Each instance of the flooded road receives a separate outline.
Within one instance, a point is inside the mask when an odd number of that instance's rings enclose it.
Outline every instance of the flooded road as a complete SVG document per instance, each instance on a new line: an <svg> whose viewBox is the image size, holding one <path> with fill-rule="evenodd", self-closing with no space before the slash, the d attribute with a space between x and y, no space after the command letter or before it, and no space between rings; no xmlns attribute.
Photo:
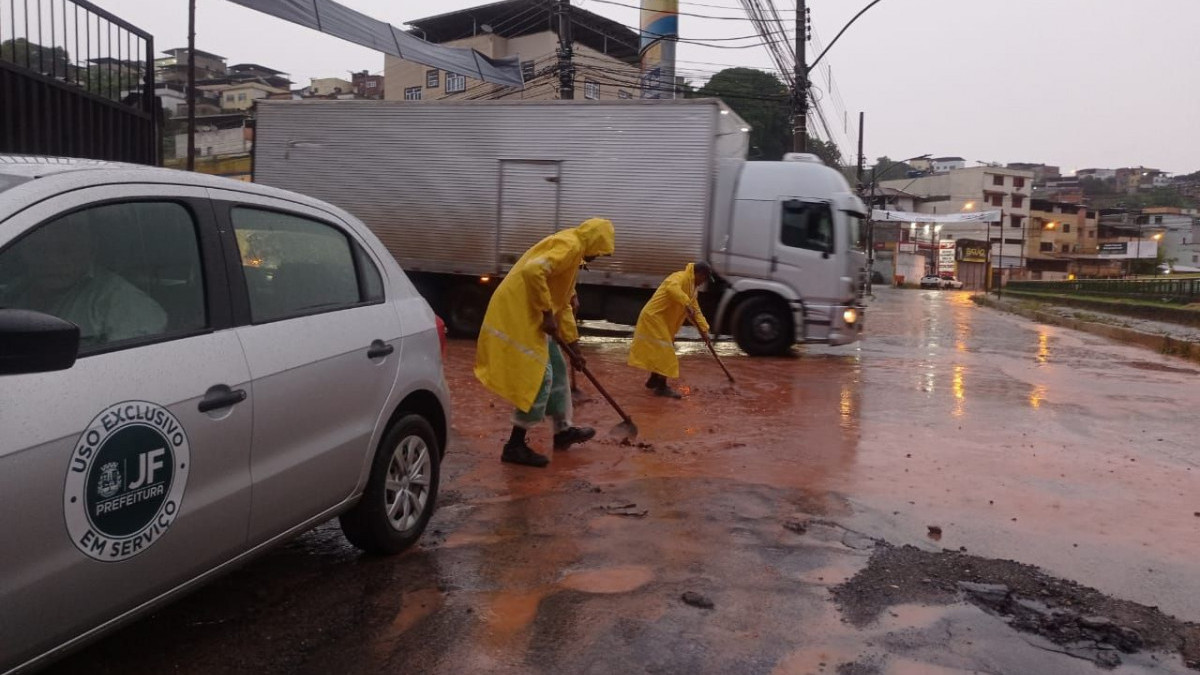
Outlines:
<svg viewBox="0 0 1200 675"><path fill-rule="evenodd" d="M604 439L557 454L544 471L501 464L498 455L508 432L508 410L472 379L473 343L452 341L447 374L455 398L454 438L443 468L441 505L418 549L397 558L360 557L329 524L60 664L52 672L459 673L813 673L1096 672L1092 662L1010 629L1001 619L967 603L898 605L866 626L847 623L829 591L864 570L878 542L1014 560L1189 621L1200 621L1200 370L1186 362L974 306L965 293L881 289L867 312L867 338L856 346L802 348L790 359L749 359L727 343L717 346L738 383L730 386L701 343L680 344L683 401L654 398L642 387L645 376L624 366L628 342L607 337L586 340L588 362L637 423L642 434L632 447ZM1184 672L1177 654L1127 655L1117 672ZM575 421L605 431L620 420L585 383L595 401L577 407ZM550 453L548 428L530 434L531 446Z"/></svg>

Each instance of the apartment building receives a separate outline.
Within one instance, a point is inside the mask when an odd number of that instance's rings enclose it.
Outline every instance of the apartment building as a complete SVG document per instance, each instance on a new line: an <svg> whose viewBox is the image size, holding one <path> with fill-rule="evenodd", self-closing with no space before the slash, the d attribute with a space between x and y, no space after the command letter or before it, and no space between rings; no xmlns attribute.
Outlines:
<svg viewBox="0 0 1200 675"><path fill-rule="evenodd" d="M989 225L985 223L962 223L944 224L941 233L942 240L965 239L991 241L993 266L1018 268L1023 264L1025 230L1030 224L1033 172L988 166L981 166L954 170L944 173L910 179L883 181L879 185L916 196L915 213L946 214L976 211L1000 211L1000 222Z"/></svg>

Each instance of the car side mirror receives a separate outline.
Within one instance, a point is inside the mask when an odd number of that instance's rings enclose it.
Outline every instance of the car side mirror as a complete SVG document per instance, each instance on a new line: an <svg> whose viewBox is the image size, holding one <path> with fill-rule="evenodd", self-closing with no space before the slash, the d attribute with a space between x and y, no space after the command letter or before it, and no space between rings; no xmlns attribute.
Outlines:
<svg viewBox="0 0 1200 675"><path fill-rule="evenodd" d="M74 365L79 350L80 336L79 326L48 314L22 309L0 309L0 376L50 372L69 369Z"/></svg>

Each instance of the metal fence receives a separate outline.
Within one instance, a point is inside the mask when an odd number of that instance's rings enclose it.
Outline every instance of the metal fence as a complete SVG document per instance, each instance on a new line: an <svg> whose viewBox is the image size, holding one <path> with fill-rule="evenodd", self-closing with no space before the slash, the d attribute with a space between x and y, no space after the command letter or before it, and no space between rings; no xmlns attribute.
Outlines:
<svg viewBox="0 0 1200 675"><path fill-rule="evenodd" d="M1136 299L1178 303L1189 303L1200 302L1200 278L1155 278L1144 279L1049 281L1013 281L1006 285L1006 290L1042 293Z"/></svg>
<svg viewBox="0 0 1200 675"><path fill-rule="evenodd" d="M83 157L152 164L159 163L159 109L155 98L153 36L85 0L0 0L0 152Z"/></svg>

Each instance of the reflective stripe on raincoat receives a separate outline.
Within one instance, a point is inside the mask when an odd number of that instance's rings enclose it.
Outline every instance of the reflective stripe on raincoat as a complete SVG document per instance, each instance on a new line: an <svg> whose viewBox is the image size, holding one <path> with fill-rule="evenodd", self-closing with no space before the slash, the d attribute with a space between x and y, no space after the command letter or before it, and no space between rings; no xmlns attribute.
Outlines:
<svg viewBox="0 0 1200 675"><path fill-rule="evenodd" d="M660 286L641 312L635 329L628 364L637 368L672 378L679 378L679 365L673 341L686 316L686 308L691 307L695 313L698 328L707 334L709 326L698 305L693 264L688 264L684 270L670 275Z"/></svg>
<svg viewBox="0 0 1200 675"><path fill-rule="evenodd" d="M589 219L577 227L561 231L542 240L527 251L498 286L488 306L478 342L475 375L483 385L522 411L530 410L542 384L549 357L546 336L541 330L542 312L551 311L557 319L561 336L570 341L575 335L575 318L570 306L578 271L585 258L613 254L615 242L614 227L610 220Z"/></svg>

